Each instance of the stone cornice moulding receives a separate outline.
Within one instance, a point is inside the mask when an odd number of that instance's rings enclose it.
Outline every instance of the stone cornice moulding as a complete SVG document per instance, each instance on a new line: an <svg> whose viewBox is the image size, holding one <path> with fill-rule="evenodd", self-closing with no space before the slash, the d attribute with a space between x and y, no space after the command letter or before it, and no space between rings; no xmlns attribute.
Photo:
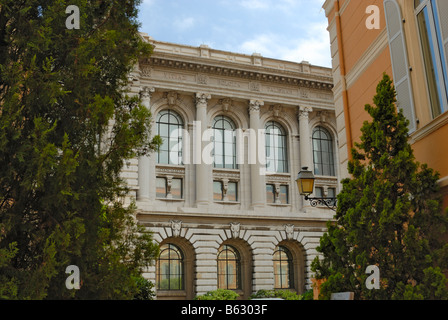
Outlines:
<svg viewBox="0 0 448 320"><path fill-rule="evenodd" d="M154 70L154 67L164 67L179 70L183 70L193 72L204 75L207 74L232 77L256 81L283 84L299 87L316 89L326 91L331 91L334 87L332 78L314 74L289 72L287 71L280 72L280 70L269 70L263 67L257 67L256 70L249 70L242 68L237 68L235 63L227 65L213 65L190 61L183 61L178 59L179 57L168 58L153 57L140 61L140 68Z"/></svg>

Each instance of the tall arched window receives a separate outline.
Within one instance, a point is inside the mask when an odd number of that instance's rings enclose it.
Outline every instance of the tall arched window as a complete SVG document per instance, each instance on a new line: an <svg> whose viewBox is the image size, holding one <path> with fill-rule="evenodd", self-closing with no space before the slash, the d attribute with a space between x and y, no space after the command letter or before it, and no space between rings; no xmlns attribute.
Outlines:
<svg viewBox="0 0 448 320"><path fill-rule="evenodd" d="M213 125L214 147L214 167L217 168L236 169L238 168L236 160L236 147L235 126L234 122L230 118L223 116L217 116L214 120Z"/></svg>
<svg viewBox="0 0 448 320"><path fill-rule="evenodd" d="M241 289L241 262L239 252L233 247L229 245L223 245L219 250L217 259L218 265L218 288L227 289L232 290Z"/></svg>
<svg viewBox="0 0 448 320"><path fill-rule="evenodd" d="M273 121L269 121L265 127L266 132L265 135L266 159L266 167L268 172L286 173L288 172L287 147L286 131L284 129L279 123Z"/></svg>
<svg viewBox="0 0 448 320"><path fill-rule="evenodd" d="M333 143L332 138L329 132L325 129L321 127L316 127L313 132L313 138L312 136L313 144L314 173L314 174L318 175L335 176L334 154Z"/></svg>
<svg viewBox="0 0 448 320"><path fill-rule="evenodd" d="M184 290L184 256L181 250L176 246L172 244L165 244L160 247L160 255L157 264L157 289L162 290Z"/></svg>
<svg viewBox="0 0 448 320"><path fill-rule="evenodd" d="M293 288L294 281L293 276L293 260L290 251L286 248L282 246L278 246L273 256L274 272L274 289L286 289Z"/></svg>
<svg viewBox="0 0 448 320"><path fill-rule="evenodd" d="M183 122L181 117L175 112L171 110L163 110L158 114L156 123L157 127L157 134L161 137L163 142L159 149L157 161L160 164L182 165L182 140Z"/></svg>

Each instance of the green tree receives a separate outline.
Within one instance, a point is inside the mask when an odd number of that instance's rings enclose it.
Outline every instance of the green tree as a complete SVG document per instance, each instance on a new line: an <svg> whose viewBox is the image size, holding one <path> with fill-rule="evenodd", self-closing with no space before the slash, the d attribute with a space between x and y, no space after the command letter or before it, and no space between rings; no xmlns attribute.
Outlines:
<svg viewBox="0 0 448 320"><path fill-rule="evenodd" d="M348 169L352 177L343 181L343 188L338 197L338 206L334 222L328 222L328 231L321 239L318 249L323 255L323 259L316 258L311 266L317 277L327 281L322 285L321 298L328 299L332 292L353 291L356 299L448 299L447 280L443 273L447 269L446 258L448 247L442 239L447 230L448 220L441 207L438 183L439 175L426 165L417 163L408 140L408 122L401 111L396 112L396 92L389 77L385 75L377 87L377 93L373 100L375 106L366 105L365 109L372 117L372 122L365 122L362 128L361 142L356 144L352 151L353 160L349 162ZM377 265L380 271L380 289L368 290L365 283L368 276L365 272L369 265Z"/></svg>
<svg viewBox="0 0 448 320"><path fill-rule="evenodd" d="M158 253L158 247L153 244L151 235L138 226L134 218L135 206L124 206L122 201L128 190L119 174L127 159L149 153L157 147L158 140L150 138L150 112L141 105L138 97L127 97L128 76L138 59L149 56L153 48L141 39L138 32L137 9L140 1L126 0L94 1L80 0L0 0L0 297L5 298L30 299L61 299L66 298L91 299L131 299L138 292L136 279L144 266L150 264ZM80 268L81 290L68 290L65 286L65 270L68 265L76 265ZM66 7L76 5L80 11L80 29L66 29Z"/></svg>

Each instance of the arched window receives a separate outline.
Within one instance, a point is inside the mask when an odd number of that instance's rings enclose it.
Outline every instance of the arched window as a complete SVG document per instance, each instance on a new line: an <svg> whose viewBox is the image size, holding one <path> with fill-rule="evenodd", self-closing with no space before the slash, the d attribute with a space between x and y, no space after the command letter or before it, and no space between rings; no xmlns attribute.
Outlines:
<svg viewBox="0 0 448 320"><path fill-rule="evenodd" d="M274 289L286 289L293 288L294 281L293 276L294 273L292 256L289 250L283 246L279 246L275 252L273 256L274 272Z"/></svg>
<svg viewBox="0 0 448 320"><path fill-rule="evenodd" d="M157 264L157 290L184 290L184 257L182 251L176 246L172 244L165 244L160 247L160 255Z"/></svg>
<svg viewBox="0 0 448 320"><path fill-rule="evenodd" d="M238 252L234 247L227 245L223 245L219 250L217 259L218 265L218 288L227 289L232 290L241 289L241 263L240 256Z"/></svg>
<svg viewBox="0 0 448 320"><path fill-rule="evenodd" d="M314 174L318 175L335 176L334 154L333 143L332 138L329 132L325 129L321 127L316 127L313 132L313 138L312 136L313 144L314 172Z"/></svg>
<svg viewBox="0 0 448 320"><path fill-rule="evenodd" d="M229 118L224 116L217 116L214 120L213 125L214 149L214 167L216 168L237 169L236 156L236 148L235 125L233 121Z"/></svg>
<svg viewBox="0 0 448 320"><path fill-rule="evenodd" d="M268 172L286 173L288 172L287 147L286 132L283 127L279 124L273 121L269 121L265 127L266 132L265 135L266 159L266 167Z"/></svg>
<svg viewBox="0 0 448 320"><path fill-rule="evenodd" d="M157 134L161 137L163 142L159 149L157 161L160 164L182 165L182 140L183 122L181 117L175 112L171 110L163 110L158 114L156 123L157 127Z"/></svg>

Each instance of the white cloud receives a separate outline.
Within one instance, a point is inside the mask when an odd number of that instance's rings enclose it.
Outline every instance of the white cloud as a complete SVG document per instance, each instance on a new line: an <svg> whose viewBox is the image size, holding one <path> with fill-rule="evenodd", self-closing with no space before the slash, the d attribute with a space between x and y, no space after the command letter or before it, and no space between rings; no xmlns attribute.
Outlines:
<svg viewBox="0 0 448 320"><path fill-rule="evenodd" d="M255 52L259 53L266 57L270 58L274 57L278 59L297 62L307 61L315 65L331 67L329 37L326 29L326 25L320 24L315 24L308 27L309 32L305 35L297 36L297 38L286 38L284 35L271 33L259 34L253 38L245 41L240 45L239 50L247 54L251 54Z"/></svg>
<svg viewBox="0 0 448 320"><path fill-rule="evenodd" d="M268 0L244 0L240 2L240 5L248 9L268 9L270 4Z"/></svg>
<svg viewBox="0 0 448 320"><path fill-rule="evenodd" d="M148 6L148 7L153 5L155 4L157 0L143 0L142 3L143 5Z"/></svg>
<svg viewBox="0 0 448 320"><path fill-rule="evenodd" d="M173 25L177 30L184 31L184 30L192 28L195 24L196 20L192 17L185 17L177 20L175 20L173 21Z"/></svg>

